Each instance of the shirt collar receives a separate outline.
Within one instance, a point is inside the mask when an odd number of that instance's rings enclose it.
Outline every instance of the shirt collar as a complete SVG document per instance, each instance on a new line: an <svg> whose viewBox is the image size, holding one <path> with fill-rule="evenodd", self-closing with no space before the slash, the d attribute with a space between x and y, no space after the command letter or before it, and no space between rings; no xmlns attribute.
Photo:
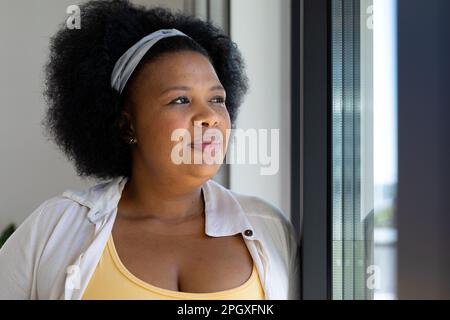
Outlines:
<svg viewBox="0 0 450 320"><path fill-rule="evenodd" d="M205 233L210 236L215 237L231 236L240 233L247 239L252 240L258 239L258 235L252 226L245 212L231 191L212 180L207 180L202 187L202 194L204 198L205 208ZM85 191L66 190L62 195L90 208L88 219L95 224L117 207L123 189L128 179L127 177L122 176L97 184Z"/></svg>

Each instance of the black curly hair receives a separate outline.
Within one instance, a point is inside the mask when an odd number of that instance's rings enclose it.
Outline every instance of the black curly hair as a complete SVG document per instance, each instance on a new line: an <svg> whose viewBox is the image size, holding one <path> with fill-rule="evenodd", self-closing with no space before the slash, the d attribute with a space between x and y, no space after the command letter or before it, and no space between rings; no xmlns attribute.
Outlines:
<svg viewBox="0 0 450 320"><path fill-rule="evenodd" d="M158 6L148 8L131 4L128 0L95 0L80 5L81 19L81 29L68 29L64 23L56 34L51 38L49 60L45 67L45 85L44 96L49 107L42 122L47 134L75 164L77 174L81 177L108 179L131 175L131 150L124 137L126 133L123 127L123 110L125 101L129 99L128 90L143 64L147 63L164 53L189 50L201 53L209 59L227 93L227 108L233 125L244 96L248 89L248 80L245 73L245 64L236 44L221 30L209 22ZM110 80L115 63L126 50L146 35L157 30L172 28L178 29L191 37L172 37L163 39L154 45L141 61L127 84L122 95L112 88Z"/></svg>

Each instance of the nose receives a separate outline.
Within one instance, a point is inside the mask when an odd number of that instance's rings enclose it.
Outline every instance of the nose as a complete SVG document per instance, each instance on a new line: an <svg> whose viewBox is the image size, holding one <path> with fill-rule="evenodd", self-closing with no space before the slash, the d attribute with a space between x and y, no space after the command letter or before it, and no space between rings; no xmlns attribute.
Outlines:
<svg viewBox="0 0 450 320"><path fill-rule="evenodd" d="M217 112L213 110L208 106L202 106L197 109L196 113L193 118L193 126L196 127L213 128L219 125L220 123L220 117Z"/></svg>
<svg viewBox="0 0 450 320"><path fill-rule="evenodd" d="M216 126L217 126L218 122L216 121L210 121L209 119L207 120L194 120L193 124L195 127L199 127L212 128Z"/></svg>

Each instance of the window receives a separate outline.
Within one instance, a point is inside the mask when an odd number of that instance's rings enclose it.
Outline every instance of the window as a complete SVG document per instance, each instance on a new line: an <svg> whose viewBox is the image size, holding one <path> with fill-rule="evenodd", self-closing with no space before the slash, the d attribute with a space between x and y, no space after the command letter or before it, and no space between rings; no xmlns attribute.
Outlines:
<svg viewBox="0 0 450 320"><path fill-rule="evenodd" d="M331 0L331 7L331 123L331 228L332 248L331 259L332 299L395 299L395 251L396 235L394 211L397 178L396 167L396 55L395 0Z"/></svg>

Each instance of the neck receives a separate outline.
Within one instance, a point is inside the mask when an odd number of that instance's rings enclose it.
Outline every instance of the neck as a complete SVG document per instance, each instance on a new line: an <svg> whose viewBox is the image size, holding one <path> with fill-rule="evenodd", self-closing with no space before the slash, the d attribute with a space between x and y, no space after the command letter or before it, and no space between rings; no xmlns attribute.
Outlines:
<svg viewBox="0 0 450 320"><path fill-rule="evenodd" d="M175 181L168 179L162 179L155 175L135 174L129 178L122 192L122 196L119 203L119 210L122 217L133 219L153 219L161 222L174 223L182 222L197 218L203 214L204 206L201 190L201 185L195 184L181 184L179 180Z"/></svg>

